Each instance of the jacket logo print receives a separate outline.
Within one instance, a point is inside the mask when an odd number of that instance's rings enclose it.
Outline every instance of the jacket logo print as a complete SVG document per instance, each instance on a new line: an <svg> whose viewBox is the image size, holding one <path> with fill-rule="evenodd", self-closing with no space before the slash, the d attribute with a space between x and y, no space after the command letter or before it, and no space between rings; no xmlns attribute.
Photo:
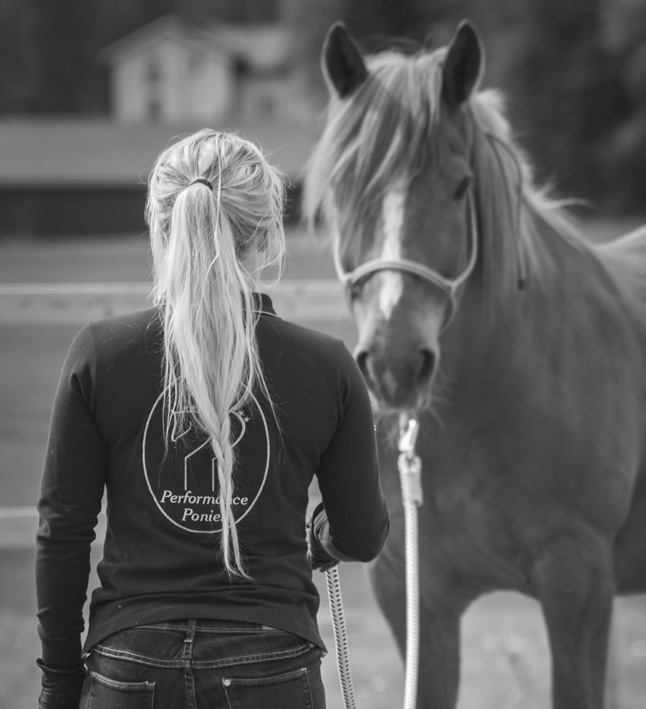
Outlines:
<svg viewBox="0 0 646 709"><path fill-rule="evenodd" d="M188 479L190 467L190 459L204 449L209 447L209 442L204 440L204 443L184 457L184 491L188 491ZM240 432L233 444L234 449L244 436L246 429L246 424L250 421L250 417L242 412L232 412L239 422L240 428ZM210 492L216 492L217 470L217 459L213 455L211 458L211 483ZM172 439L175 444L181 438L179 437Z"/></svg>
<svg viewBox="0 0 646 709"><path fill-rule="evenodd" d="M166 452L164 441L164 429L162 413L162 396L160 395L152 407L146 422L142 445L143 470L148 489L158 509L170 523L188 532L210 534L221 530L219 487L217 472L217 460L211 451L210 442L190 429L171 441ZM236 524L250 512L259 498L266 481L269 468L270 454L269 431L264 413L254 397L252 405L253 416L246 411L234 412L236 437L234 444L237 462L232 507Z"/></svg>

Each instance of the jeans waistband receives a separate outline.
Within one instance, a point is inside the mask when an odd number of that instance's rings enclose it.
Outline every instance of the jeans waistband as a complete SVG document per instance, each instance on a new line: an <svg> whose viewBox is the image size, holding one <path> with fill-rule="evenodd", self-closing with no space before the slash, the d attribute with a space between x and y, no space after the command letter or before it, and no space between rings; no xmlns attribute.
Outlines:
<svg viewBox="0 0 646 709"><path fill-rule="evenodd" d="M211 619L197 618L199 619L182 619L152 623L147 623L137 626L138 628L160 630L185 632L192 637L196 632L213 633L225 633L229 632L236 633L252 633L272 631L279 632L284 632L274 628L256 623L233 620Z"/></svg>
<svg viewBox="0 0 646 709"><path fill-rule="evenodd" d="M279 660L303 655L317 648L311 642L287 632L275 629L264 629L262 625L238 621L199 619L185 619L159 622L137 626L117 633L94 646L93 651L96 655L117 660L159 667L204 669Z"/></svg>

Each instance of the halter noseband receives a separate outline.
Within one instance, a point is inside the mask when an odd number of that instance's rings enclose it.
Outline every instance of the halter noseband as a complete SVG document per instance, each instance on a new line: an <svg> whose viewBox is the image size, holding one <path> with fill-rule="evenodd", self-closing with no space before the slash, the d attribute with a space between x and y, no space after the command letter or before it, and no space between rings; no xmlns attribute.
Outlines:
<svg viewBox="0 0 646 709"><path fill-rule="evenodd" d="M463 272L456 279L450 279L445 277L437 271L417 262L407 259L372 259L365 262L350 272L343 272L338 267L338 275L346 290L378 271L391 270L409 273L422 279L439 289L448 300L451 306L450 315L446 320L444 327L448 325L452 319L456 309L455 297L458 288L468 279L476 265L478 254L478 235L477 222L473 205L471 190L470 188L467 194L469 214L469 222L471 241L471 251L469 261Z"/></svg>

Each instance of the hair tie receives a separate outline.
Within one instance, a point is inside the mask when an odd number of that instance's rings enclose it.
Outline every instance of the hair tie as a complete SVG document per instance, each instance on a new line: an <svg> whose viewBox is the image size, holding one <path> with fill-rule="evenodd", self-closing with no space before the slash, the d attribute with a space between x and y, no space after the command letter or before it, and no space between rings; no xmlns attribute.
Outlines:
<svg viewBox="0 0 646 709"><path fill-rule="evenodd" d="M203 184L208 187L212 192L213 188L213 185L207 180L202 178L198 178L192 181L189 186L191 186L198 183Z"/></svg>

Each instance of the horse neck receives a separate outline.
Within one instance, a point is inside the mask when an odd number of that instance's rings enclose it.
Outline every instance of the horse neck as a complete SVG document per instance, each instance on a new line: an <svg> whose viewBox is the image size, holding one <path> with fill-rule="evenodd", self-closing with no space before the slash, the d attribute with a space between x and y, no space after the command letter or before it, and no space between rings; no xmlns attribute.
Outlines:
<svg viewBox="0 0 646 709"><path fill-rule="evenodd" d="M555 333L568 326L568 318L574 309L580 307L580 296L587 292L587 297L594 298L595 284L589 277L590 271L598 268L598 263L588 248L562 236L554 225L539 212L524 208L522 215L524 234L508 235L518 241L506 243L504 252L509 260L498 273L493 268L485 275L482 261L464 288L454 321L445 332L442 350L448 355L443 359L453 387L467 386L476 382L481 387L484 372L490 372L493 379L518 373L521 377L532 367L538 350L555 349L560 345ZM577 303L572 303L572 285L577 293ZM486 251L480 258L488 258ZM500 368L508 370L505 375Z"/></svg>

